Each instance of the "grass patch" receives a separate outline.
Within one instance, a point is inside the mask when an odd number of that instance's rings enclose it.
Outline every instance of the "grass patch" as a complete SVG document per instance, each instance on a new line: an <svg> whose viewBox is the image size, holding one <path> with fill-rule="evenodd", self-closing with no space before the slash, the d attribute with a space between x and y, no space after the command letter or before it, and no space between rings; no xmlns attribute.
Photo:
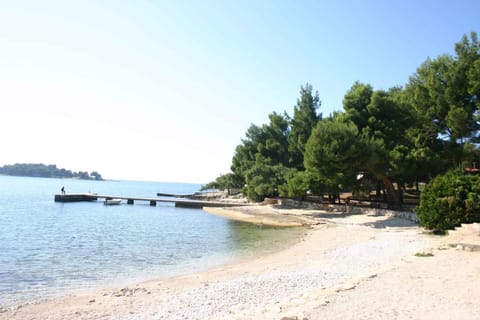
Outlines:
<svg viewBox="0 0 480 320"><path fill-rule="evenodd" d="M431 253L425 252L418 252L414 255L417 257L430 257L435 256Z"/></svg>

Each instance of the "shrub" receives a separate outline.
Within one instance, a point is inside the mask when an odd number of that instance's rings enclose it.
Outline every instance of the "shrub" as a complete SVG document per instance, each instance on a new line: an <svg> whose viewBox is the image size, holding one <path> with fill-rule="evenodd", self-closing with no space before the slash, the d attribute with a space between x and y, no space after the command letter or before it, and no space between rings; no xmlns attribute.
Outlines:
<svg viewBox="0 0 480 320"><path fill-rule="evenodd" d="M438 176L429 183L421 195L420 204L415 210L419 217L420 225L432 230L441 231L454 228L462 223L480 222L480 176L465 175L458 170L449 172L443 176Z"/></svg>
<svg viewBox="0 0 480 320"><path fill-rule="evenodd" d="M285 183L285 173L287 169L282 165L274 165L258 162L245 172L246 187L244 188L244 192L250 201L263 201L265 197L274 197L278 196L278 186Z"/></svg>
<svg viewBox="0 0 480 320"><path fill-rule="evenodd" d="M287 180L285 184L279 186L279 192L282 197L295 198L303 198L306 196L308 188L308 177L305 171L296 171L291 173L287 176Z"/></svg>
<svg viewBox="0 0 480 320"><path fill-rule="evenodd" d="M418 252L414 255L417 257L432 257L433 255L432 253L424 252Z"/></svg>

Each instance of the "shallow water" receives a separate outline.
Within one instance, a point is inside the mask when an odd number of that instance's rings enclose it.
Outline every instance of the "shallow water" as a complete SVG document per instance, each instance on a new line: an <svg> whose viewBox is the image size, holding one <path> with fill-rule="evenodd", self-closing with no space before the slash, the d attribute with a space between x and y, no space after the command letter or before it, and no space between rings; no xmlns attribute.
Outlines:
<svg viewBox="0 0 480 320"><path fill-rule="evenodd" d="M101 202L55 203L53 199L63 185L68 192L93 192L129 196L153 196L158 192L181 194L198 191L201 185L189 184L126 181L91 181L0 176L0 305L8 305L69 291L155 277L164 277L187 272L195 272L251 255L277 250L297 238L303 229L284 229L261 227L232 221L208 214L198 209L175 208L172 204L164 204L154 207L139 202L134 205L104 206Z"/></svg>

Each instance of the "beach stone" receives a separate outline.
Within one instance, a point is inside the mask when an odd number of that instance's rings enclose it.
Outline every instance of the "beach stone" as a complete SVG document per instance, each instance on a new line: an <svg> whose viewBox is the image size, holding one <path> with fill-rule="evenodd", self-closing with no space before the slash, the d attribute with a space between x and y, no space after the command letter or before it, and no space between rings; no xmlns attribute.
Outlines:
<svg viewBox="0 0 480 320"><path fill-rule="evenodd" d="M303 299L297 298L293 298L295 299L290 300L291 303L295 305L301 305L305 304L305 300Z"/></svg>
<svg viewBox="0 0 480 320"><path fill-rule="evenodd" d="M275 312L277 313L281 311L281 307L278 305L266 305L264 308L265 311L268 312Z"/></svg>
<svg viewBox="0 0 480 320"><path fill-rule="evenodd" d="M338 287L335 288L336 293L337 292L351 290L355 288L356 286L355 284L348 283L346 284L339 285Z"/></svg>
<svg viewBox="0 0 480 320"><path fill-rule="evenodd" d="M304 295L305 298L310 299L317 299L324 293L325 289L323 288L321 289L316 289L312 290Z"/></svg>
<svg viewBox="0 0 480 320"><path fill-rule="evenodd" d="M329 300L325 299L324 300L320 302L320 306L325 306L329 304L331 302Z"/></svg>

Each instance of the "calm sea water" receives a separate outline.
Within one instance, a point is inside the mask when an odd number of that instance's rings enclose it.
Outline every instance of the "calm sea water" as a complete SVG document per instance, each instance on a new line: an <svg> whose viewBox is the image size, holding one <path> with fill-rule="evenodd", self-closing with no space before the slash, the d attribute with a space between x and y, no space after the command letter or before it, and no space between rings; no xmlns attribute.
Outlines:
<svg viewBox="0 0 480 320"><path fill-rule="evenodd" d="M133 205L105 206L101 202L55 203L54 196L64 185L67 192L95 192L100 194L154 196L158 192L180 194L198 192L200 185L190 184L124 181L91 181L0 176L0 306L13 304L79 289L120 284L155 277L164 277L182 273L198 271L251 255L276 250L294 240L303 231L299 229L282 229L262 227L232 221L208 214L198 209L175 208L172 204L162 204L152 207L145 203L138 202Z"/></svg>

